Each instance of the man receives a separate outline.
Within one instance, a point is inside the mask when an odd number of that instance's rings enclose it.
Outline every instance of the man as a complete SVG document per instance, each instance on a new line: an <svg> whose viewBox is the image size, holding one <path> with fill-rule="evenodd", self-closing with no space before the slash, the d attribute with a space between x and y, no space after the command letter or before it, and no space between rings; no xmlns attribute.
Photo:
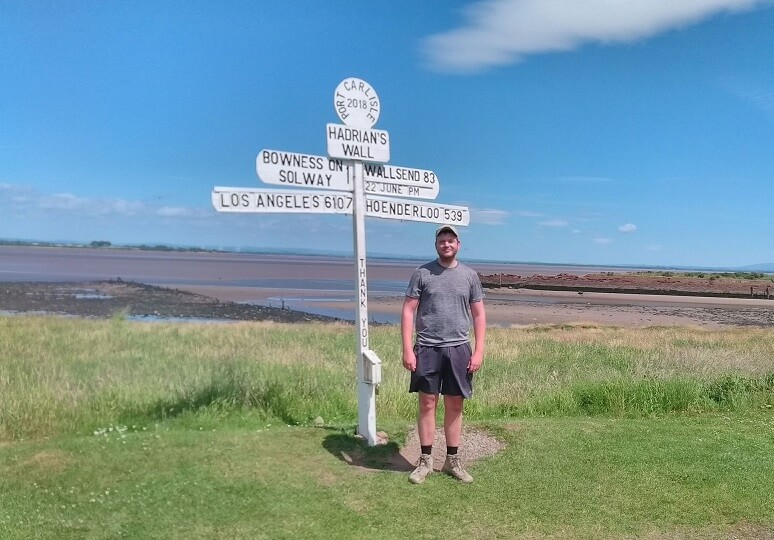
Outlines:
<svg viewBox="0 0 774 540"><path fill-rule="evenodd" d="M458 454L461 436L464 399L471 397L473 375L483 363L486 322L482 287L477 273L456 259L461 244L457 230L451 226L442 226L436 231L435 246L439 258L418 268L413 274L407 289L401 316L401 327L404 367L412 372L409 392L418 392L418 428L421 450L419 463L408 479L413 483L422 483L433 470L432 446L435 435L436 411L439 393L444 396L444 430L447 446L447 456L442 470L464 483L471 483L474 479L461 465ZM469 334L472 321L475 339L475 351L471 349ZM412 346L413 330L416 329L416 343Z"/></svg>

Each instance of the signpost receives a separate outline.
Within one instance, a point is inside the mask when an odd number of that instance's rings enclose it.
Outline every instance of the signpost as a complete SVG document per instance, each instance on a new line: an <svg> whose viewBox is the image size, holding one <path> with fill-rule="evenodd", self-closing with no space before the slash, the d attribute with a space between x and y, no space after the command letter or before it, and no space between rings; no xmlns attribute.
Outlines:
<svg viewBox="0 0 774 540"><path fill-rule="evenodd" d="M256 172L264 183L303 189L264 189L229 187L215 187L211 193L213 207L220 213L324 213L353 215L353 238L355 269L358 401L358 433L371 445L377 445L375 400L376 390L381 381L381 361L369 345L367 273L365 238L365 217L414 221L465 226L470 222L469 209L465 207L410 200L415 199L436 199L439 189L438 178L433 171L386 165L390 157L390 140L387 131L372 129L381 114L381 103L375 91L367 82L357 78L347 78L338 85L334 93L334 109L344 125L326 124L328 157L263 149L256 158Z"/></svg>

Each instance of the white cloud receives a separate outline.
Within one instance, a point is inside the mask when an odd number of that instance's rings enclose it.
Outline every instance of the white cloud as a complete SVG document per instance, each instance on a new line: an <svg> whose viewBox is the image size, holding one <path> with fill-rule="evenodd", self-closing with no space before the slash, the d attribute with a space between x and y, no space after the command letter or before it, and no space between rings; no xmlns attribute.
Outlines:
<svg viewBox="0 0 774 540"><path fill-rule="evenodd" d="M140 201L135 201L116 198L93 198L83 197L70 193L43 193L31 187L0 183L0 204L27 215L32 218L35 212L43 211L49 213L63 213L85 217L93 217L111 215L130 217L155 215L164 217L179 218L200 217L206 213L200 209L163 206L159 207Z"/></svg>
<svg viewBox="0 0 774 540"><path fill-rule="evenodd" d="M140 201L128 201L121 199L115 199L113 200L100 200L96 201L101 207L99 213L101 214L114 213L126 216L134 216L149 213L150 209L146 204Z"/></svg>
<svg viewBox="0 0 774 540"><path fill-rule="evenodd" d="M503 224L508 216L508 212L502 210L490 209L471 209L472 221L490 225L496 225Z"/></svg>
<svg viewBox="0 0 774 540"><path fill-rule="evenodd" d="M555 220L550 220L538 222L538 225L548 227L564 227L570 224L566 221L558 219L553 219Z"/></svg>
<svg viewBox="0 0 774 540"><path fill-rule="evenodd" d="M173 207L165 206L157 209L156 214L163 217L183 217L190 216L192 213L191 209L187 208L179 207Z"/></svg>
<svg viewBox="0 0 774 540"><path fill-rule="evenodd" d="M42 196L37 199L37 207L46 210L76 210L85 206L85 199L80 199L71 193L58 193L51 195L46 195Z"/></svg>
<svg viewBox="0 0 774 540"><path fill-rule="evenodd" d="M476 72L488 67L516 63L531 54L575 49L589 42L629 42L648 37L667 30L695 23L723 11L738 11L754 8L770 0L678 0L670 2L647 0L487 0L470 4L464 11L465 21L462 27L431 36L424 42L424 51L434 69L461 72Z"/></svg>
<svg viewBox="0 0 774 540"><path fill-rule="evenodd" d="M10 184L5 182L0 182L0 196L5 195L12 197L26 197L33 193L34 191L31 187ZM0 198L0 202L4 199Z"/></svg>
<svg viewBox="0 0 774 540"><path fill-rule="evenodd" d="M533 217L535 218L544 216L544 214L538 212L526 211L517 211L514 213L518 216L523 217Z"/></svg>
<svg viewBox="0 0 774 540"><path fill-rule="evenodd" d="M612 241L611 239L602 237L598 237L593 239L594 243L603 245L611 243Z"/></svg>
<svg viewBox="0 0 774 540"><path fill-rule="evenodd" d="M637 230L637 226L631 223L627 223L618 227L619 232L626 233L631 233L636 231Z"/></svg>
<svg viewBox="0 0 774 540"><path fill-rule="evenodd" d="M774 118L774 88L765 87L755 83L737 82L730 83L731 92L740 98L762 111L771 118Z"/></svg>
<svg viewBox="0 0 774 540"><path fill-rule="evenodd" d="M33 203L31 206L48 211L74 212L86 216L99 216L113 214L124 216L135 216L149 213L145 203L138 201L129 201L121 199L108 199L82 198L70 193L59 193L57 194L37 194L34 198L27 199Z"/></svg>

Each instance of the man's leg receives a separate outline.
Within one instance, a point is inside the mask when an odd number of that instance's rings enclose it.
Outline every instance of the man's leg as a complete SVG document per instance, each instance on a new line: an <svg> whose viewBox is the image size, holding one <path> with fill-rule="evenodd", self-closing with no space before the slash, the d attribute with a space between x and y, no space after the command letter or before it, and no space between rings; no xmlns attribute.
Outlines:
<svg viewBox="0 0 774 540"><path fill-rule="evenodd" d="M409 478L410 482L417 484L424 482L425 478L433 471L433 461L431 451L435 435L436 410L438 401L438 396L434 394L427 394L419 391L417 424L421 450L420 459L414 471L410 474Z"/></svg>
<svg viewBox="0 0 774 540"><path fill-rule="evenodd" d="M436 423L436 412L438 400L438 395L428 394L419 391L418 410L418 419L417 421L420 445L425 446L432 445L435 437Z"/></svg>
<svg viewBox="0 0 774 540"><path fill-rule="evenodd" d="M461 436L463 412L464 400L463 396L444 396L444 429L447 446L459 447Z"/></svg>
<svg viewBox="0 0 774 540"><path fill-rule="evenodd" d="M444 396L444 430L447 443L447 457L442 470L464 483L469 483L473 481L472 476L464 470L459 459L457 452L461 439L464 398L461 396Z"/></svg>

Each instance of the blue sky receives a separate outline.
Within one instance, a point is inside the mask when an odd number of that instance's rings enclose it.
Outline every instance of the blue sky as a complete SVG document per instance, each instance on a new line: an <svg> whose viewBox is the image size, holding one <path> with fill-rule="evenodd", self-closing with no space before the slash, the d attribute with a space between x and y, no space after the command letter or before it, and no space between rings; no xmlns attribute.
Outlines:
<svg viewBox="0 0 774 540"><path fill-rule="evenodd" d="M309 249L352 252L352 218L338 215L216 213L209 202L213 186L265 187L255 173L255 157L262 148L326 155L325 123L340 123L333 106L334 88L346 77L364 78L378 92L382 110L376 128L390 132L391 164L435 171L441 183L437 202L470 207L471 225L462 230L462 258L587 264L731 267L773 262L774 188L774 4L769 0L569 0L253 2L145 1L34 2L5 0L0 11L0 238L60 241ZM433 257L433 224L367 218L368 253Z"/></svg>

